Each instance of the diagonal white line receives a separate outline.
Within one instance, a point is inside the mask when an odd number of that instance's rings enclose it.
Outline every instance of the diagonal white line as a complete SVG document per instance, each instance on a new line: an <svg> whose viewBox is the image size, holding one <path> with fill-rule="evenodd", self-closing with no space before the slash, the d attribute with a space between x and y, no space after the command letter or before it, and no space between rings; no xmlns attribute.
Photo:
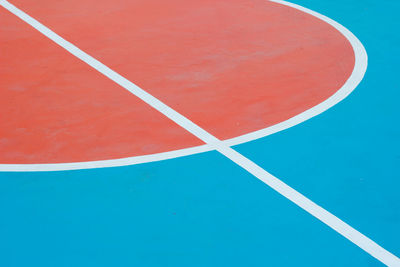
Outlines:
<svg viewBox="0 0 400 267"><path fill-rule="evenodd" d="M352 227L338 218L286 184L275 177L250 160L227 145L188 119L122 76L61 37L39 22L5 0L0 0L0 4L5 8L66 50L101 73L138 97L152 107L210 146L265 183L285 197L324 223L349 240L383 263L389 266L400 266L400 259L380 246L372 240L356 230Z"/></svg>
<svg viewBox="0 0 400 267"><path fill-rule="evenodd" d="M295 4L279 0L269 0L271 1L294 8L311 15L332 26L344 36L350 43L353 49L355 58L354 68L350 76L340 89L324 101L308 109L297 115L279 123L272 125L262 129L229 139L223 141L226 145L231 146L247 142L276 133L294 126L320 114L338 103L344 99L356 88L363 78L367 68L368 62L368 57L364 47L358 39L347 29L335 21L325 16L311 10ZM92 161L61 163L21 164L0 164L0 171L48 171L71 170L123 166L163 160L178 157L204 152L212 150L212 147L207 144L204 144L199 146L164 152L144 155L121 158Z"/></svg>

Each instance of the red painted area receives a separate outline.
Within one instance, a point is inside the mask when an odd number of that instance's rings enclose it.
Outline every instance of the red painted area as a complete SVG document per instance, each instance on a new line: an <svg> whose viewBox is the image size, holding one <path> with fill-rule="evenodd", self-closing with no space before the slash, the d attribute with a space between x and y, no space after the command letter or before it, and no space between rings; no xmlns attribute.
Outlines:
<svg viewBox="0 0 400 267"><path fill-rule="evenodd" d="M1 9L0 48L0 163L44 163L67 162L108 159L155 153L202 144L197 139L122 88L112 82L47 39L11 14Z"/></svg>
<svg viewBox="0 0 400 267"><path fill-rule="evenodd" d="M336 92L345 82L350 75L354 66L354 54L349 42L333 27L312 16L292 8L261 0L234 0L230 1L202 0L170 0L166 1L146 0L125 1L85 0L54 1L43 0L39 6L35 0L13 0L14 4L62 36L138 85L219 138L226 139L267 127L287 119L320 103ZM47 82L36 82L27 93L18 93L24 107L27 102L43 111L43 117L82 116L88 116L86 122L96 132L114 125L113 134L132 137L127 142L109 141L105 135L101 144L94 137L89 141L82 140L78 143L85 147L96 146L92 154L79 157L89 161L94 156L105 158L98 150L105 146L116 152L111 158L142 154L143 148L131 134L125 135L127 119L134 129L139 123L148 145L155 143L158 150L171 150L184 144L191 145L194 141L165 122L156 122L141 117L148 108L143 105L132 107L132 103L139 103L135 98L105 79L94 80L99 76L84 67L74 69L63 62L70 61L79 66L78 62L38 37L29 37L40 39L43 44L37 45L26 39L24 52L9 47L23 63L17 63L15 57L7 54L5 60L14 64L40 66L42 71L31 72L32 80L47 76ZM78 115L69 110L71 102L60 92L57 99L52 101L52 112L48 112L47 101L37 102L48 83L59 92L70 80L63 77L72 69L75 76L73 82L80 86L85 85L83 89L66 89L68 97L79 98L84 104L81 110L75 102ZM17 155L24 159L33 151L36 155L25 162L52 160L46 151L35 153L41 149L40 145ZM16 39L17 31L14 20L0 38ZM17 132L15 126L23 116L16 112L8 117L12 119L9 131ZM114 112L125 115L104 120L100 112ZM0 152L0 157L6 157L17 143L14 139L10 139L7 152ZM38 56L43 45L57 51ZM75 161L74 155L80 155L80 147L72 148L76 142L68 146L76 152L68 155ZM17 74L6 79L23 83L19 69ZM176 142L163 142L165 131L175 138ZM60 136L73 132L68 125L59 132ZM48 146L63 146L64 139L60 138ZM126 148L131 139L135 140L137 146ZM99 88L107 88L107 93L98 92ZM108 103L111 98L116 98L112 105ZM94 83L96 90L92 93L93 87L89 81ZM54 131L45 130L51 136ZM9 88L8 82L1 87ZM95 102L91 94L96 94ZM153 135L158 136L152 142ZM43 135L44 143L47 137Z"/></svg>

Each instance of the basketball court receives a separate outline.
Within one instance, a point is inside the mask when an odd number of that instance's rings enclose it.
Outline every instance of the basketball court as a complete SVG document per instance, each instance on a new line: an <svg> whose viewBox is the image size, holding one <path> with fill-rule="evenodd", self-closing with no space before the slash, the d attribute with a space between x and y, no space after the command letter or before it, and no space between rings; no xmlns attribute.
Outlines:
<svg viewBox="0 0 400 267"><path fill-rule="evenodd" d="M257 0L166 0L64 1L0 0L0 266L382 266L400 266L400 169L398 111L397 51L398 33L397 11L400 6L396 1L389 1L384 5L371 1L334 1L298 0L293 2Z"/></svg>

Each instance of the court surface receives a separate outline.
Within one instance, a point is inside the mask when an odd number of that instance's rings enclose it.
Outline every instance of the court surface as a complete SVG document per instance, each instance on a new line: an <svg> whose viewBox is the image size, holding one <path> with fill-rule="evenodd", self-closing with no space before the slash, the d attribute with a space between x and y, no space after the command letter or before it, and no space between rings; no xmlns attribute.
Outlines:
<svg viewBox="0 0 400 267"><path fill-rule="evenodd" d="M400 6L396 1L387 1L384 6L372 1L337 1L330 3L313 0L301 0L293 2L254 0L210 1L155 0L115 1L72 0L66 1L0 0L0 266L381 266L400 266L400 169L398 110L397 54L398 33L397 11Z"/></svg>

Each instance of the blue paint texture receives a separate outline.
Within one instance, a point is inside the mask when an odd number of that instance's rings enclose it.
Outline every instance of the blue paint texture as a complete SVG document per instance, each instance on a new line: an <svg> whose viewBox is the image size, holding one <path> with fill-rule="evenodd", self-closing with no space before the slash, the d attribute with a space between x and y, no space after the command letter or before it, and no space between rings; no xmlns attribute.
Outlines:
<svg viewBox="0 0 400 267"><path fill-rule="evenodd" d="M75 171L35 173L0 173L0 266L195 266L381 266L378 261L215 151L166 161L124 167ZM369 55L369 66L364 81L347 99L321 115L302 124L277 134L236 147L236 149L320 205L333 213L395 254L400 255L400 149L398 115L399 84L398 79L398 44L400 43L398 13L400 1L386 1L384 5L374 1L335 1L297 0L298 4L308 7L337 21L349 29L362 41Z"/></svg>
<svg viewBox="0 0 400 267"><path fill-rule="evenodd" d="M363 81L349 97L331 109L315 118L281 133L237 147L239 151L288 184L342 219L396 255L400 255L400 141L399 112L398 103L400 88L397 75L399 56L397 51L400 37L397 33L400 26L397 16L400 5L399 1L387 1L383 4L379 2L369 1L336 1L332 2L305 0L298 3L332 18L348 28L360 39L367 51L369 58L368 69Z"/></svg>

